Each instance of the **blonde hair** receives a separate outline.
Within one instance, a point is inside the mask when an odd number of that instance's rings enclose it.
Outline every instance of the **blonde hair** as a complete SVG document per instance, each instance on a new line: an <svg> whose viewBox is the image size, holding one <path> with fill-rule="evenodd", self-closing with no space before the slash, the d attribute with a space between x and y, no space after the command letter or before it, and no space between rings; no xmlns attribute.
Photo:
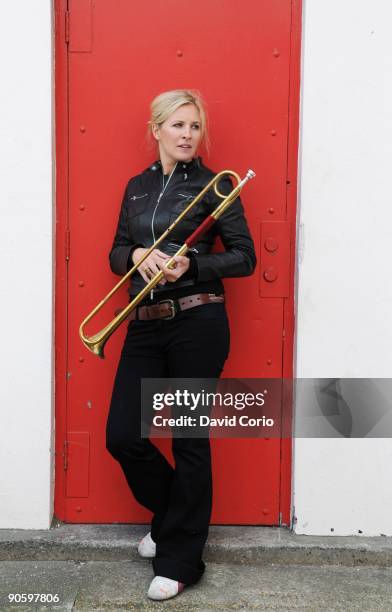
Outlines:
<svg viewBox="0 0 392 612"><path fill-rule="evenodd" d="M204 143L208 152L209 146L208 121L204 103L200 93L196 90L177 89L164 92L155 97L151 103L150 110L151 108L150 120L148 121L150 135L152 126L153 125L161 126L168 118L168 117L180 107L187 104L192 104L198 109L201 120L201 143Z"/></svg>

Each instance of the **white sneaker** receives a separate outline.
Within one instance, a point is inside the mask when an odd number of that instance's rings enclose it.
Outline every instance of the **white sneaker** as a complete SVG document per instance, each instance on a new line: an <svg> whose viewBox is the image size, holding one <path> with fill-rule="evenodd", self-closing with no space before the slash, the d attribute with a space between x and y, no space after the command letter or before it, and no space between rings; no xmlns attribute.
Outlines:
<svg viewBox="0 0 392 612"><path fill-rule="evenodd" d="M156 544L151 537L151 532L148 533L140 542L138 546L138 552L140 556L148 558L153 558L156 554Z"/></svg>
<svg viewBox="0 0 392 612"><path fill-rule="evenodd" d="M180 593L184 589L185 585L182 583L165 577L159 576L155 576L151 583L147 594L150 599L157 600L165 600L173 597Z"/></svg>

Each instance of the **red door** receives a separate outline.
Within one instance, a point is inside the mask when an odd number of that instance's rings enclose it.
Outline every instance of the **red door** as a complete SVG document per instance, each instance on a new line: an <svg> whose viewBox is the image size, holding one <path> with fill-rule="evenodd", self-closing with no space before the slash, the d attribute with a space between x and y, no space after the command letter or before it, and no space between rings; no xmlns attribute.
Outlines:
<svg viewBox="0 0 392 612"><path fill-rule="evenodd" d="M250 166L258 176L245 188L242 197L258 254L258 266L253 277L225 280L232 337L230 358L222 376L250 378L289 378L292 374L293 312L293 272L300 29L300 0L200 0L196 3L179 0L145 3L129 0L69 0L56 1L57 206L56 361L57 432L56 515L67 522L148 522L150 514L132 498L119 466L105 449L105 425L114 375L126 326L114 334L106 348L106 361L101 361L84 349L77 334L81 320L118 280L109 270L108 256L116 225L122 194L127 180L154 160L155 153L145 140L149 101L160 91L184 87L200 89L207 102L210 116L212 149L210 157L202 156L206 164L217 171L229 167L243 175ZM213 440L214 496L213 523L277 525L290 522L290 441L273 439ZM125 291L95 323L94 331L126 301ZM169 440L158 440L157 444L170 457Z"/></svg>

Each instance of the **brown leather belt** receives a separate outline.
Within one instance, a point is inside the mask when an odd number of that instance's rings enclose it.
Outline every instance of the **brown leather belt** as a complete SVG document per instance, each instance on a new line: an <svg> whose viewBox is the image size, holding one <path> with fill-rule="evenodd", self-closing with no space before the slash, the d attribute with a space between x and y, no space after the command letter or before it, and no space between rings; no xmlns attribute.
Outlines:
<svg viewBox="0 0 392 612"><path fill-rule="evenodd" d="M156 319L172 319L180 311L184 311L194 307L210 303L220 303L224 302L225 298L223 294L218 295L209 293L201 293L183 297L176 299L166 299L151 305L139 306L129 314L126 320L139 320L146 321Z"/></svg>

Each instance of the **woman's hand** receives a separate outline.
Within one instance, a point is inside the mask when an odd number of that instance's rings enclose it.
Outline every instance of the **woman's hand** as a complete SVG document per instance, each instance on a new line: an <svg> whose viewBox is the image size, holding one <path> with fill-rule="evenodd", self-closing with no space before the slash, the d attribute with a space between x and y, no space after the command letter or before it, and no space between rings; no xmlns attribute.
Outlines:
<svg viewBox="0 0 392 612"><path fill-rule="evenodd" d="M154 276L162 270L163 271L164 264L170 257L158 249L154 249L138 268L138 270L147 284ZM142 258L148 249L139 247L132 252L132 260L135 265ZM164 285L167 279L163 278L159 283L160 285Z"/></svg>
<svg viewBox="0 0 392 612"><path fill-rule="evenodd" d="M174 259L175 263L175 267L171 269L166 268L165 264L171 257L158 249L154 249L147 258L143 261L138 270L147 284L155 275L161 271L164 273L164 278L158 283L164 285L167 281L172 282L176 281L179 278L188 270L190 263L189 257L183 256L176 256ZM132 260L135 265L140 260L148 249L139 247L132 252Z"/></svg>
<svg viewBox="0 0 392 612"><path fill-rule="evenodd" d="M184 274L188 270L190 265L190 261L188 257L184 256L175 256L174 259L175 263L173 268L171 269L164 267L163 270L166 280L170 282L174 282Z"/></svg>

